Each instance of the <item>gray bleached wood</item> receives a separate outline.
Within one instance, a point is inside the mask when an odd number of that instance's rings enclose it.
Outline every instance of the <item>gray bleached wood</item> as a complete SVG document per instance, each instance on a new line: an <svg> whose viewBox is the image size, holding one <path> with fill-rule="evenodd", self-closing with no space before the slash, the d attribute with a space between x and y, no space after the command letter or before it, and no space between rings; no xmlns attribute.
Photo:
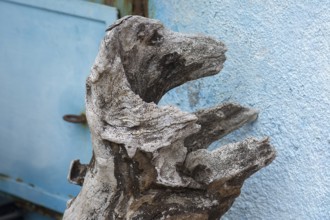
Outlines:
<svg viewBox="0 0 330 220"><path fill-rule="evenodd" d="M209 144L257 117L257 111L239 105L230 103L192 113L184 112L173 106L158 107L156 104L167 91L188 81L216 74L222 69L226 50L224 44L209 37L179 34L166 29L159 21L136 16L128 16L119 20L108 29L105 37L101 44L99 52L86 83L86 114L92 137L93 157L89 165L82 165L77 161L72 162L69 181L83 186L77 197L68 202L68 206L63 219L211 219L218 219L228 210L239 193L245 179L272 161L275 156L275 151L269 144L267 139L262 140L248 139L242 142L227 145L211 152L205 150Z"/></svg>

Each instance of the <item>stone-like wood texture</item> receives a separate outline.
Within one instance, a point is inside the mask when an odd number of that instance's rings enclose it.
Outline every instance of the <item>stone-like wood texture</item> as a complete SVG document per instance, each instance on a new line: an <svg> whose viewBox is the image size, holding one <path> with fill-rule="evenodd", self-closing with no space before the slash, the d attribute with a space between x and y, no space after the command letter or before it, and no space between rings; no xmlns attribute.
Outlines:
<svg viewBox="0 0 330 220"><path fill-rule="evenodd" d="M182 112L178 108L170 106L160 107L155 105L167 91L188 81L215 74L222 69L225 57L226 48L224 44L209 37L179 34L166 29L159 21L136 16L128 16L119 20L108 29L86 84L86 113L92 137L93 147L93 157L89 165L80 165L79 160L72 163L69 178L71 182L82 185L81 193L69 203L63 219L216 219L222 216L230 207L239 194L244 180L252 174L270 163L275 157L275 151L269 144L267 139L259 141L251 138L238 143L230 144L211 152L206 150L209 144L257 117L257 111L235 104L230 103L192 113Z"/></svg>

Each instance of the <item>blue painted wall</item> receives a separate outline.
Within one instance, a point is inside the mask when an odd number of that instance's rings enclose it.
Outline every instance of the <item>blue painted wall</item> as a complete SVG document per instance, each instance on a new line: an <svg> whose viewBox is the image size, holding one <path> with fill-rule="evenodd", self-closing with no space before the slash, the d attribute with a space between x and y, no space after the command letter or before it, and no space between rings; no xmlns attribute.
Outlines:
<svg viewBox="0 0 330 220"><path fill-rule="evenodd" d="M246 181L241 195L223 219L277 220L282 219L330 219L330 12L330 0L302 1L289 0L267 1L256 0L252 1L206 0L183 1L177 0L150 0L150 16L160 20L171 29L179 32L208 34L222 40L228 46L227 59L224 69L219 75L192 82L173 90L162 99L161 104L174 104L187 111L191 111L225 102L236 102L259 109L261 113L257 121L226 137L211 148L231 142L239 141L249 136L261 137L270 136L271 142L278 151L277 159L268 167L259 172Z"/></svg>

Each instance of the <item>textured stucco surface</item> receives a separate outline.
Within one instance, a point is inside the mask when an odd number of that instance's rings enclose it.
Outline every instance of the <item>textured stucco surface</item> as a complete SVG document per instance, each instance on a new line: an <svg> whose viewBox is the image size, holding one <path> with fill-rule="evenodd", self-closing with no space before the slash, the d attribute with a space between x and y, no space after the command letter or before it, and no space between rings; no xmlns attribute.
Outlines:
<svg viewBox="0 0 330 220"><path fill-rule="evenodd" d="M284 0L274 1L241 1L199 0L191 1L169 0L150 0L150 16L160 20L168 27L178 32L207 34L223 41L228 46L227 59L224 69L219 75L192 82L173 90L161 100L161 105L169 104L176 105L187 111L192 111L224 102L235 102L260 109L259 119L254 123L244 127L211 146L213 148L231 142L238 141L250 136L260 137L269 136L278 153L276 160L268 167L260 171L247 180L240 196L223 219L258 219L267 220L290 219L330 219L330 12L330 1L325 0L305 1Z"/></svg>

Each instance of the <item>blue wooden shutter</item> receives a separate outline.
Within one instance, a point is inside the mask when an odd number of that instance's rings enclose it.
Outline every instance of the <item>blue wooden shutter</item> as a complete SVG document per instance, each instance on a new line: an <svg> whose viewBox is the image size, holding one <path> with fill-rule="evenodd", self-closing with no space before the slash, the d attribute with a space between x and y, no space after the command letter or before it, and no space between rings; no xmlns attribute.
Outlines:
<svg viewBox="0 0 330 220"><path fill-rule="evenodd" d="M104 35L105 27L116 20L117 14L116 9L106 6L83 1L43 0L0 0L0 134L0 190L52 209L61 212L65 209L66 201L79 191L79 187L69 184L66 178L71 159L79 158L84 163L88 163L92 152L89 130L86 126L68 123L62 120L62 116L66 114L79 114L84 111L85 80L97 53L99 44Z"/></svg>

